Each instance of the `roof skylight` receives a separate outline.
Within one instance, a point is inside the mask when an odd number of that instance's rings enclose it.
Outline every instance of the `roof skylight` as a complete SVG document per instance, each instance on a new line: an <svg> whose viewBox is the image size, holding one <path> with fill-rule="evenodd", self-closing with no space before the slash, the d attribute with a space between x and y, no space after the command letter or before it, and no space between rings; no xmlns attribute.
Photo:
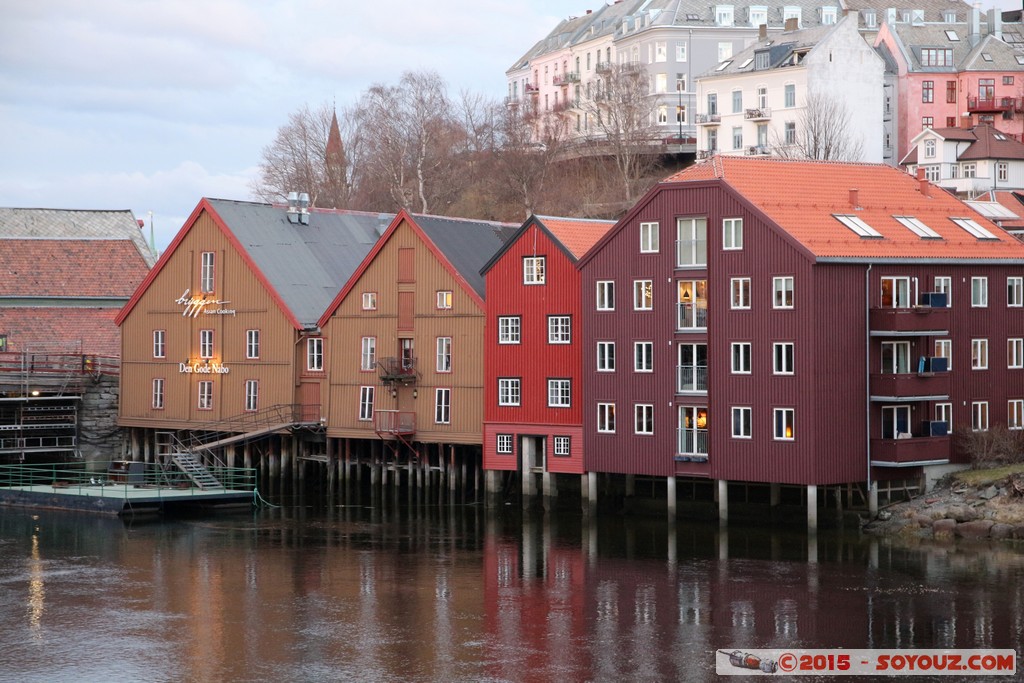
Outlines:
<svg viewBox="0 0 1024 683"><path fill-rule="evenodd" d="M960 40L958 35L955 30L945 30L945 34L948 40L955 42Z"/></svg>
<svg viewBox="0 0 1024 683"><path fill-rule="evenodd" d="M862 238L880 238L883 236L880 233L857 216L845 214L833 214L834 217L855 233Z"/></svg>
<svg viewBox="0 0 1024 683"><path fill-rule="evenodd" d="M744 62L740 64L738 68L741 69L745 68L750 65L750 64L753 60L753 57L748 57Z"/></svg>
<svg viewBox="0 0 1024 683"><path fill-rule="evenodd" d="M892 216L894 218L921 238L941 239L941 236L931 228L915 217L911 216Z"/></svg>
<svg viewBox="0 0 1024 683"><path fill-rule="evenodd" d="M723 62L714 70L718 71L722 71L728 67L732 62L732 60L727 60Z"/></svg>
<svg viewBox="0 0 1024 683"><path fill-rule="evenodd" d="M982 53L982 57L984 61L988 62L992 62L993 61L993 57L988 53Z"/></svg>
<svg viewBox="0 0 1024 683"><path fill-rule="evenodd" d="M951 216L950 220L973 236L979 239L998 239L995 235L979 224L971 218L952 218Z"/></svg>

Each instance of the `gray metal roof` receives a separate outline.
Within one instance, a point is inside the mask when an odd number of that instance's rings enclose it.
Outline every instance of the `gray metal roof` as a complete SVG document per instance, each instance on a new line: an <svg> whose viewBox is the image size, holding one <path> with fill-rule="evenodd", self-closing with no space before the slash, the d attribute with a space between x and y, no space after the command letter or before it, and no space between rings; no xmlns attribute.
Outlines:
<svg viewBox="0 0 1024 683"><path fill-rule="evenodd" d="M133 242L147 265L152 268L156 261L156 256L147 243L132 212L128 210L76 210L33 208L0 208L0 239L20 239L129 240Z"/></svg>
<svg viewBox="0 0 1024 683"><path fill-rule="evenodd" d="M491 222L423 215L413 215L414 221L480 297L485 298L485 280L480 271L488 261L518 230L520 226L515 224Z"/></svg>
<svg viewBox="0 0 1024 683"><path fill-rule="evenodd" d="M217 199L208 199L211 205L302 326L313 326L371 249L395 215L338 210L310 209L308 226L289 222L284 206Z"/></svg>

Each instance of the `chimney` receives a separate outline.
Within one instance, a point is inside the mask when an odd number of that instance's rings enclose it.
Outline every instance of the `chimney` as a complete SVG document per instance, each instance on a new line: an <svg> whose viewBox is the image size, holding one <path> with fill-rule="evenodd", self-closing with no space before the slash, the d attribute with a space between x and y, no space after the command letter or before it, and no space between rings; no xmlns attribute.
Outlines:
<svg viewBox="0 0 1024 683"><path fill-rule="evenodd" d="M784 31L787 32L797 31L799 27L799 19L795 17L790 17L785 20Z"/></svg>
<svg viewBox="0 0 1024 683"><path fill-rule="evenodd" d="M988 30L989 34L994 36L998 40L1002 40L1002 13L1000 9L996 8L989 9L988 20Z"/></svg>
<svg viewBox="0 0 1024 683"><path fill-rule="evenodd" d="M587 16L588 15L592 14L593 9L587 9L586 12Z"/></svg>
<svg viewBox="0 0 1024 683"><path fill-rule="evenodd" d="M859 189L855 188L851 188L849 191L849 200L851 207L855 209L859 207Z"/></svg>
<svg viewBox="0 0 1024 683"><path fill-rule="evenodd" d="M299 193L297 205L298 211L298 222L304 225L309 225L309 213L308 209L309 203L309 197L308 193Z"/></svg>
<svg viewBox="0 0 1024 683"><path fill-rule="evenodd" d="M288 193L287 197L288 201L288 207L286 213L289 222L293 224L297 224L299 220L298 217L298 203L299 197L298 193L293 191Z"/></svg>
<svg viewBox="0 0 1024 683"><path fill-rule="evenodd" d="M976 36L980 36L980 26L981 2L975 2L971 10L970 17L970 24L969 35Z"/></svg>
<svg viewBox="0 0 1024 683"><path fill-rule="evenodd" d="M758 28L758 41L764 41L767 37L767 24L760 24Z"/></svg>
<svg viewBox="0 0 1024 683"><path fill-rule="evenodd" d="M926 197L930 197L930 185L925 176L925 169L918 165L917 172L917 178L919 182L919 188L922 195Z"/></svg>

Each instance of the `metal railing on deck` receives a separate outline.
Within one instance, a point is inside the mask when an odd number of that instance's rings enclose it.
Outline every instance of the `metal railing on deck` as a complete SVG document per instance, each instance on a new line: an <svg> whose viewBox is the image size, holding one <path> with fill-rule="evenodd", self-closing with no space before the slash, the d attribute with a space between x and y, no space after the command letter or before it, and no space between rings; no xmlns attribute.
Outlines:
<svg viewBox="0 0 1024 683"><path fill-rule="evenodd" d="M86 378L97 379L102 376L118 376L120 369L120 358L115 356L105 356L93 354L17 352L0 352L0 386L9 387L17 386L26 394L32 391L41 391L63 393L68 392L79 393Z"/></svg>
<svg viewBox="0 0 1024 683"><path fill-rule="evenodd" d="M177 496L183 493L203 493L202 489L194 486L185 473L180 470L155 463L133 462L134 471L126 472L90 471L82 467L70 466L66 463L0 465L0 488L18 490L30 490L41 486L70 493L95 494L99 488L105 496L116 496L120 490L126 496L127 492L142 489L152 489L158 497L161 491L173 490ZM256 488L256 470L252 468L236 468L217 466L207 468L223 485L225 489L240 491L250 491Z"/></svg>

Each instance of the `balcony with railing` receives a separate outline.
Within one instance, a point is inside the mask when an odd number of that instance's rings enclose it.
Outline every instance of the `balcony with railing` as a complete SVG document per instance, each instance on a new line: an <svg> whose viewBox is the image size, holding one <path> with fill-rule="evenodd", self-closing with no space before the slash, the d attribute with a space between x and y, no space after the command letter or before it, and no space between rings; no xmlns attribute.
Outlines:
<svg viewBox="0 0 1024 683"><path fill-rule="evenodd" d="M1011 97L983 97L969 96L967 99L967 108L969 113L988 113L1012 111L1022 111L1022 102L1021 98Z"/></svg>
<svg viewBox="0 0 1024 683"><path fill-rule="evenodd" d="M403 384L413 384L418 380L417 363L417 359L413 357L387 357L378 359L378 373L382 383L395 382Z"/></svg>
<svg viewBox="0 0 1024 683"><path fill-rule="evenodd" d="M568 72L563 74L556 74L553 78L553 84L556 86L568 86L571 84L575 84L580 82L580 75L575 72Z"/></svg>
<svg viewBox="0 0 1024 683"><path fill-rule="evenodd" d="M677 366L677 385L676 394L691 393L707 393L708 389L708 365L686 365L684 366Z"/></svg>
<svg viewBox="0 0 1024 683"><path fill-rule="evenodd" d="M696 159L707 159L712 157L717 153L717 149L704 149L696 151Z"/></svg>
<svg viewBox="0 0 1024 683"><path fill-rule="evenodd" d="M697 113L695 119L695 123L698 125L720 125L721 121L721 115L716 113L715 114Z"/></svg>
<svg viewBox="0 0 1024 683"><path fill-rule="evenodd" d="M922 372L890 373L871 374L869 382L870 386L870 396L872 401L899 401L944 400L948 399L951 386L951 375L948 371Z"/></svg>
<svg viewBox="0 0 1024 683"><path fill-rule="evenodd" d="M524 92L527 94L536 96L539 95L539 87L535 84L528 83L524 85Z"/></svg>
<svg viewBox="0 0 1024 683"><path fill-rule="evenodd" d="M704 331L707 327L708 310L706 301L677 303L677 330L682 331Z"/></svg>
<svg viewBox="0 0 1024 683"><path fill-rule="evenodd" d="M596 71L599 73L605 73L610 72L613 66L613 63L609 61L599 61L596 65Z"/></svg>
<svg viewBox="0 0 1024 683"><path fill-rule="evenodd" d="M706 462L708 458L709 435L707 428L679 427L677 431L677 449L676 460L684 462L690 461L695 462Z"/></svg>
<svg viewBox="0 0 1024 683"><path fill-rule="evenodd" d="M872 307L869 312L870 333L875 336L895 335L900 336L913 336L942 335L947 334L950 322L950 309L946 307L945 293L925 293L922 297L922 304L910 307Z"/></svg>
<svg viewBox="0 0 1024 683"><path fill-rule="evenodd" d="M763 121L771 119L771 108L767 107L762 107L760 108L752 108L744 110L744 119L751 121Z"/></svg>
<svg viewBox="0 0 1024 683"><path fill-rule="evenodd" d="M771 151L769 147L765 146L751 146L746 148L745 149L745 155L750 156L766 155L770 155Z"/></svg>
<svg viewBox="0 0 1024 683"><path fill-rule="evenodd" d="M914 435L902 434L897 438L871 439L871 461L873 465L887 467L905 467L926 464L947 464L951 455L951 437L944 433L945 429L939 430L941 435L933 435L927 427L930 423L925 422L925 428ZM938 423L944 428L945 423Z"/></svg>
<svg viewBox="0 0 1024 683"><path fill-rule="evenodd" d="M416 433L416 412L408 411L386 410L376 410L374 413L374 428L376 433L380 435L410 435Z"/></svg>

